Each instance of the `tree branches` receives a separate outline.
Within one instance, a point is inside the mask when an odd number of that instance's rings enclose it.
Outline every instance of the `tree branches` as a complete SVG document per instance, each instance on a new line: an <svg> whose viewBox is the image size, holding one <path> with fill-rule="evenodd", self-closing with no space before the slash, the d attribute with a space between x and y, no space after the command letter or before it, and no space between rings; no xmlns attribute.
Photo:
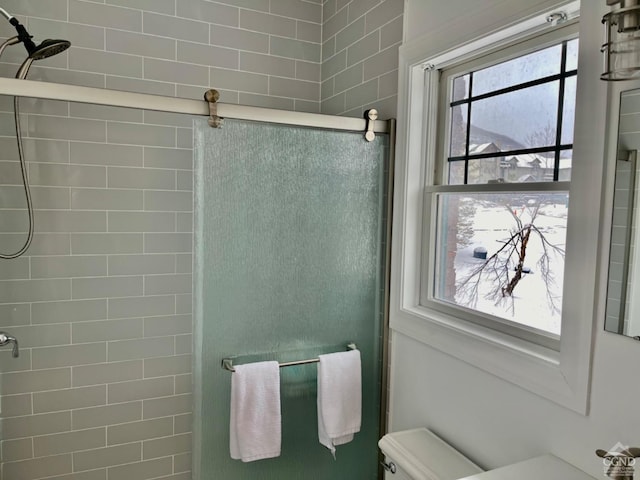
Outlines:
<svg viewBox="0 0 640 480"><path fill-rule="evenodd" d="M456 300L460 304L475 308L481 295L486 298L494 301L496 305L508 302L508 307L513 314L514 306L514 292L526 275L531 271L527 264L531 264L531 245L537 241L539 245L540 256L535 260L539 274L545 284L547 302L553 311L560 312L560 306L556 295L554 269L560 258L564 257L564 249L550 242L545 231L536 223L542 206L542 201L537 199L528 201L524 207L515 208L510 204L505 202L504 207L509 213L514 223L507 238L499 241L501 244L494 253L466 273L456 284Z"/></svg>

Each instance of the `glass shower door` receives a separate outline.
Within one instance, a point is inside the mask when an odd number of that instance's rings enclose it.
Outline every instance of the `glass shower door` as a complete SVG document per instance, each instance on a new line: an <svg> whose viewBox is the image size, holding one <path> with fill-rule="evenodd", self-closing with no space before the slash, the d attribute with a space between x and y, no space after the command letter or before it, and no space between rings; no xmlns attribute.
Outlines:
<svg viewBox="0 0 640 480"><path fill-rule="evenodd" d="M361 480L377 478L380 396L386 166L388 139L380 135L371 143L364 141L363 134L227 120L221 129L211 129L204 120L195 121L196 217L195 304L196 312L196 399L194 429L194 479L250 479ZM346 348L348 342L355 342L362 356L363 401L362 428L351 443L337 447L336 460L318 440L316 406L316 364L281 368L282 454L277 458L245 463L229 458L229 409L231 372L221 369L221 358L237 356L236 363L275 359L281 361L303 359Z"/></svg>

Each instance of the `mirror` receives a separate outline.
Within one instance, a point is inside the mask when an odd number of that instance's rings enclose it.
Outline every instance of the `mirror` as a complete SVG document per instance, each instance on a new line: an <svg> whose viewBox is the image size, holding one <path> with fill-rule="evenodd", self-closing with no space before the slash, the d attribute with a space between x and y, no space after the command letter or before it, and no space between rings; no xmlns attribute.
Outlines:
<svg viewBox="0 0 640 480"><path fill-rule="evenodd" d="M638 228L640 224L640 196L637 190L640 185L638 178L640 139L640 89L621 92L620 103L619 122L612 223L611 232L605 327L607 331L624 335L640 340L640 295L634 291L640 286L640 232Z"/></svg>

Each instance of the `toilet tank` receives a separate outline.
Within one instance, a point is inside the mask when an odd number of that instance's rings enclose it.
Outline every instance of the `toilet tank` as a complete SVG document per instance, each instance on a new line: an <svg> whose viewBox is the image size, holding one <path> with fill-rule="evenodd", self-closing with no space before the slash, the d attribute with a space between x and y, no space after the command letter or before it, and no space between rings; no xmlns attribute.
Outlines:
<svg viewBox="0 0 640 480"><path fill-rule="evenodd" d="M384 480L455 480L482 472L484 471L455 449L426 428L420 428L386 434L379 442L379 446L386 458L387 465L393 463L396 467L396 474L386 471Z"/></svg>

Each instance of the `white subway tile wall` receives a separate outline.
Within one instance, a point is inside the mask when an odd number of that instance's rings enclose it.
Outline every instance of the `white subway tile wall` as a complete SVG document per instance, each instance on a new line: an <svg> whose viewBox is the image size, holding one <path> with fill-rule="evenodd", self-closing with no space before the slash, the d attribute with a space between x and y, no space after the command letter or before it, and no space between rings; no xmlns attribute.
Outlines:
<svg viewBox="0 0 640 480"><path fill-rule="evenodd" d="M323 5L321 90L321 113L361 117L366 109L377 108L381 118L395 118L397 99L398 49L402 41L403 17L404 0L324 0Z"/></svg>
<svg viewBox="0 0 640 480"><path fill-rule="evenodd" d="M35 208L36 235L27 255L14 260L0 260L0 328L20 338L20 358L13 359L9 348L0 349L1 478L9 480L82 480L191 479L191 475L193 194L192 116L24 98L21 103L25 150ZM221 101L304 111L361 115L364 108L378 106L382 118L395 115L397 51L402 31L402 0L102 0L3 0L1 5L25 24L38 42L45 38L65 38L73 42L71 50L33 65L29 79L199 99L211 87L221 90ZM12 98L0 98L0 252L15 251L24 241L27 222L12 116ZM11 46L1 58L0 75L12 78L26 54L22 46ZM0 22L1 41L14 34L8 22Z"/></svg>

